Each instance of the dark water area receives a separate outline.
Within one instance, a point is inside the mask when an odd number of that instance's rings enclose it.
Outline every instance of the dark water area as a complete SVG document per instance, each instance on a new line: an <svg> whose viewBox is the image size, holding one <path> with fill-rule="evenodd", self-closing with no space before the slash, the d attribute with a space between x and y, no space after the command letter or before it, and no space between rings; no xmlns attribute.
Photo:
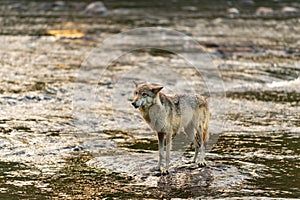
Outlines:
<svg viewBox="0 0 300 200"><path fill-rule="evenodd" d="M0 1L0 184L0 199L134 199L138 198L161 199L179 198L184 199L296 199L300 198L300 139L300 42L300 3L296 1L257 1L253 0L219 1L190 0L184 1L102 1L105 7L86 9L92 1L5 1ZM211 138L206 155L208 165L204 167L188 163L193 155L193 147L185 135L180 134L175 137L171 157L170 174L163 176L150 170L157 162L157 140L155 134L142 119L139 112L130 105L134 88L132 80L140 82L153 82L163 84L165 93L197 93L210 95L209 102L212 114L210 125Z"/></svg>

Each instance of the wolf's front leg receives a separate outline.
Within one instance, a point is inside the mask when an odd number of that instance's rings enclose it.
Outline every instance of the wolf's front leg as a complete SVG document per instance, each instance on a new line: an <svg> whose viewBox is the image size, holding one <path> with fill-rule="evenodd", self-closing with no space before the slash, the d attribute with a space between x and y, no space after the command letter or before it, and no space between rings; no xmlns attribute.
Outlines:
<svg viewBox="0 0 300 200"><path fill-rule="evenodd" d="M165 133L161 132L159 132L157 133L158 137L158 148L159 152L158 167L157 165L158 170L161 170L162 168L162 162L164 155L164 139Z"/></svg>

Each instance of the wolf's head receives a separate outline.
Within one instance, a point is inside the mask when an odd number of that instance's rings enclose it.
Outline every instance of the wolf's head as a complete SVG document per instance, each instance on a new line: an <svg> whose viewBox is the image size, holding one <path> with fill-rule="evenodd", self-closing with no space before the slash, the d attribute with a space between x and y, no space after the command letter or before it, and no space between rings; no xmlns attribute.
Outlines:
<svg viewBox="0 0 300 200"><path fill-rule="evenodd" d="M135 82L134 81L135 87L134 96L132 104L135 108L144 107L144 108L149 107L152 105L153 105L155 99L160 90L164 88L161 86L154 85L150 84L138 84Z"/></svg>

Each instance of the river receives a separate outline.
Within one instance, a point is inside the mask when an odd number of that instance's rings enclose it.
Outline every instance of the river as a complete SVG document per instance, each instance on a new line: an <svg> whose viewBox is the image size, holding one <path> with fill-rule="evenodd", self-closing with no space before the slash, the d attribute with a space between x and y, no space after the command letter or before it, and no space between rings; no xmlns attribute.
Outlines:
<svg viewBox="0 0 300 200"><path fill-rule="evenodd" d="M300 4L295 1L212 1L191 0L183 1L102 1L106 8L101 14L87 12L88 1L0 1L0 29L1 73L0 96L0 199L61 199L144 198L255 199L299 198L300 152L299 146L300 126L300 25ZM211 139L206 153L208 165L203 167L187 163L193 155L193 148L184 133L174 138L169 175L161 176L148 170L157 163L157 140L155 134L142 119L139 112L130 105L134 88L133 80L140 82L150 82L162 84L164 93L198 93L207 95L212 115L210 125Z"/></svg>

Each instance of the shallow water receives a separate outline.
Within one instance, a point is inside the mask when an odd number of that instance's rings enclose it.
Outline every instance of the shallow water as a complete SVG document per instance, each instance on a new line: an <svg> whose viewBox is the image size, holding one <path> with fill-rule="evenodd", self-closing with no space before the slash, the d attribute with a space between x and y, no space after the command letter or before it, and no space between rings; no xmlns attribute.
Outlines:
<svg viewBox="0 0 300 200"><path fill-rule="evenodd" d="M0 52L1 58L0 78L0 199L46 199L145 198L226 198L230 199L277 198L299 198L300 152L299 148L300 124L300 87L299 12L280 13L282 6L293 6L300 9L300 5L292 1L256 2L248 6L246 1L211 4L206 1L168 2L155 1L147 2L133 1L129 2L103 1L110 12L99 16L86 15L83 11L87 3L82 1L54 2L39 1L27 3L23 1L2 1L0 5ZM170 175L162 176L149 170L157 163L157 138L130 104L133 90L132 80L163 83L165 93L199 93L211 96L209 100L212 114L211 125L211 139L207 153L208 166L203 168L187 163L193 155L193 147L183 134L177 135L173 143L172 159ZM258 6L272 6L274 13L262 16L254 15ZM160 27L159 31L140 29L133 33L129 32L121 37L114 35L123 31L147 26ZM231 15L225 10L229 7L237 7L240 11L240 15ZM186 34L199 43L195 43L172 30ZM105 65L113 55L118 57ZM161 49L143 48L151 45ZM194 66L200 66L202 70L197 70ZM127 51L138 46L142 48Z"/></svg>

